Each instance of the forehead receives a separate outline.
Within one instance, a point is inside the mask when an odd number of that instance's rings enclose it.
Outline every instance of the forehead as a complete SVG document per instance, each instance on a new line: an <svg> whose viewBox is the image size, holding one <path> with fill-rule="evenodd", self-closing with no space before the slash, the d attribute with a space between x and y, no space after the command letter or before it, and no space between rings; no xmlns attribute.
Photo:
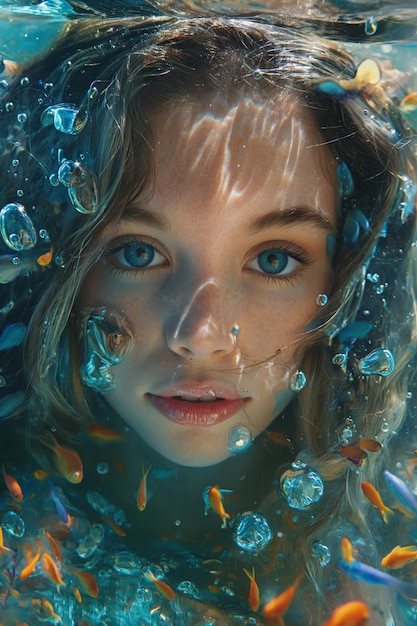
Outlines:
<svg viewBox="0 0 417 626"><path fill-rule="evenodd" d="M219 206L224 202L247 200L253 205L259 202L276 206L279 200L279 206L312 204L316 206L335 204L335 192L337 181L335 160L323 139L311 112L293 97L283 96L269 101L246 98L233 105L224 103L218 98L202 103L172 104L163 108L153 117L155 176L154 198L157 202L150 202L157 208L169 188L171 201L186 195L197 206L215 201Z"/></svg>

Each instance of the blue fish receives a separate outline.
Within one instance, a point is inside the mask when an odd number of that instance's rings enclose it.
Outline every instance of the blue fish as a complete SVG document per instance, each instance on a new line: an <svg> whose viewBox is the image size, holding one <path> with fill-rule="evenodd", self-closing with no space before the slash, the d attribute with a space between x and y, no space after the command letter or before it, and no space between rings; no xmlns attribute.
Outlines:
<svg viewBox="0 0 417 626"><path fill-rule="evenodd" d="M400 504L408 510L417 515L417 499L407 486L403 480L392 474L388 471L386 469L383 473L386 482L390 491L396 498Z"/></svg>
<svg viewBox="0 0 417 626"><path fill-rule="evenodd" d="M358 580L369 584L389 586L408 598L417 599L417 585L403 581L385 572L356 560L349 562L342 560L339 563L342 570L350 576L354 580Z"/></svg>
<svg viewBox="0 0 417 626"><path fill-rule="evenodd" d="M17 323L11 324L5 326L2 333L0 337L0 350L7 350L20 345L23 341L26 334L26 326L22 323Z"/></svg>
<svg viewBox="0 0 417 626"><path fill-rule="evenodd" d="M178 469L174 468L171 468L167 466L159 466L155 467L151 467L150 474L154 477L160 480L163 480L170 477L177 477L178 475Z"/></svg>
<svg viewBox="0 0 417 626"><path fill-rule="evenodd" d="M354 210L347 215L343 229L344 242L347 249L352 250L359 250L359 238L361 231L361 229L367 233L371 232L369 222L364 213L358 210Z"/></svg>
<svg viewBox="0 0 417 626"><path fill-rule="evenodd" d="M362 339L366 337L373 327L373 323L362 321L354 321L354 322L341 329L338 334L338 338L341 343L347 346L351 347L357 339Z"/></svg>
<svg viewBox="0 0 417 626"><path fill-rule="evenodd" d="M335 81L331 80L324 80L316 85L316 90L321 92L327 95L333 96L339 98L344 98L348 95L345 89L341 86Z"/></svg>
<svg viewBox="0 0 417 626"><path fill-rule="evenodd" d="M70 517L65 507L62 503L57 494L51 481L48 481L49 485L50 492L50 496L54 503L58 517L66 524L68 524Z"/></svg>

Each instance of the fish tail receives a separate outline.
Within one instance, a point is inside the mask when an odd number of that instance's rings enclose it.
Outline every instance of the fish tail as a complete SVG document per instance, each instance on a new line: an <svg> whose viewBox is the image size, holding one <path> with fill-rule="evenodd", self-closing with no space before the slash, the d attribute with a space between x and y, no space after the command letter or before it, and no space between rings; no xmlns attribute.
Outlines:
<svg viewBox="0 0 417 626"><path fill-rule="evenodd" d="M387 524L389 523L391 519L394 515L394 511L388 507L386 507L380 511L384 522Z"/></svg>
<svg viewBox="0 0 417 626"><path fill-rule="evenodd" d="M53 434L49 431L44 431L44 433L40 436L39 440L42 444L51 449L55 451L58 445L58 443L56 439Z"/></svg>

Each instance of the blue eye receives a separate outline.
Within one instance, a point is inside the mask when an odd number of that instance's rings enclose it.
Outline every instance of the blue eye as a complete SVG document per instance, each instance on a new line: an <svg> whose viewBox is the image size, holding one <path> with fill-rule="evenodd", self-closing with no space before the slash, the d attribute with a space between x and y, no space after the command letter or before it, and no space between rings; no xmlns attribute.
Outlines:
<svg viewBox="0 0 417 626"><path fill-rule="evenodd" d="M119 245L115 250L109 250L109 256L113 257L116 264L120 267L126 269L145 269L152 266L163 265L166 259L162 254L158 252L156 248L150 244L138 241L136 242L128 242L123 245Z"/></svg>
<svg viewBox="0 0 417 626"><path fill-rule="evenodd" d="M124 259L127 263L133 267L146 267L151 264L155 256L155 250L152 246L142 243L133 243L124 247L123 252Z"/></svg>
<svg viewBox="0 0 417 626"><path fill-rule="evenodd" d="M274 275L282 273L286 268L290 259L289 255L281 251L277 250L266 250L257 256L257 262L260 269L266 273Z"/></svg>

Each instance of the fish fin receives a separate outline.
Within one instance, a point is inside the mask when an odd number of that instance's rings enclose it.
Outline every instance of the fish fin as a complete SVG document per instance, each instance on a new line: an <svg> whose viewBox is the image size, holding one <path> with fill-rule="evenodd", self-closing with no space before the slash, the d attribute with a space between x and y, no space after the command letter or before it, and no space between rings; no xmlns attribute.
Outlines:
<svg viewBox="0 0 417 626"><path fill-rule="evenodd" d="M388 507L386 507L381 513L383 519L386 524L388 524L393 516L395 514L393 510Z"/></svg>

